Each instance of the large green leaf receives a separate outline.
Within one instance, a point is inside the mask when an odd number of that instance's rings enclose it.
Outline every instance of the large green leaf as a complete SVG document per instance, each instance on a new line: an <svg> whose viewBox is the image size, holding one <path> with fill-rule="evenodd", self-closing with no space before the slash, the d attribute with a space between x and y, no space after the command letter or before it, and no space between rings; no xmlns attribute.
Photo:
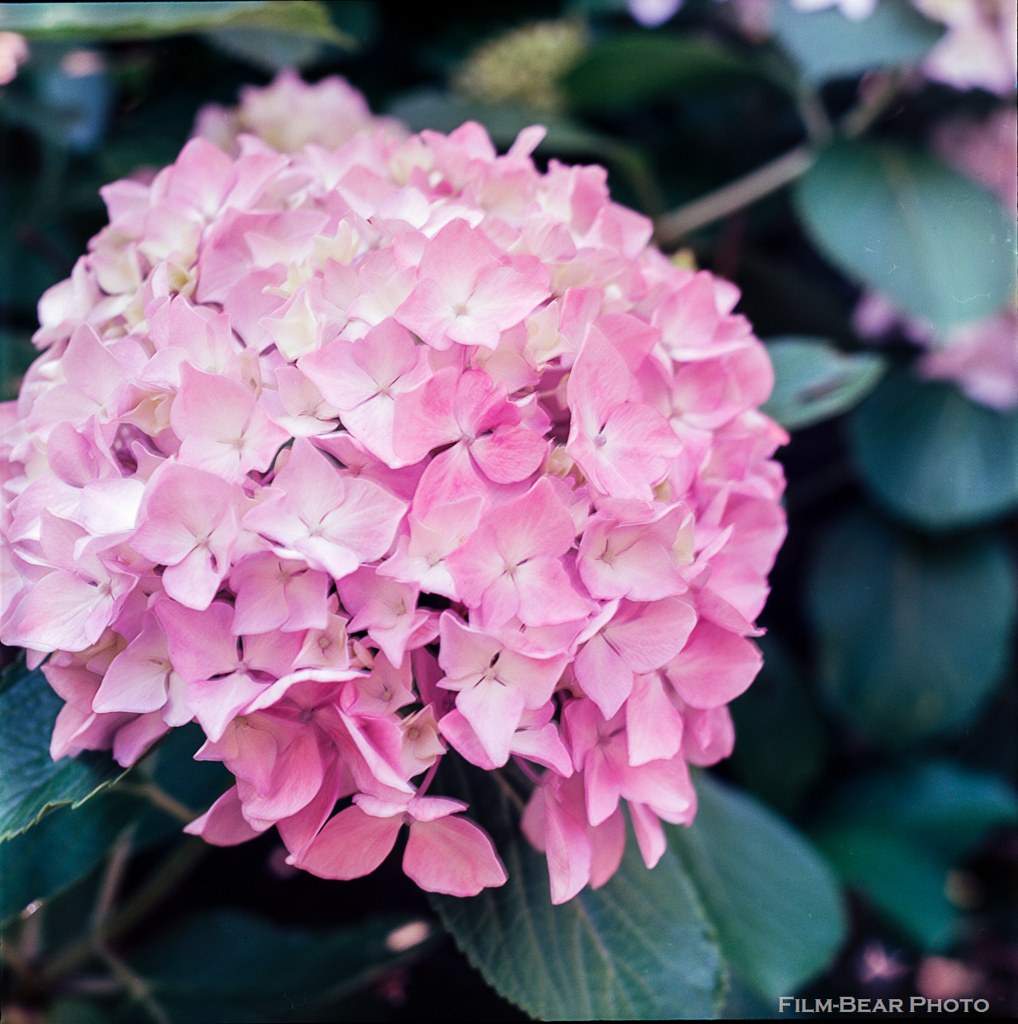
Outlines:
<svg viewBox="0 0 1018 1024"><path fill-rule="evenodd" d="M270 73L289 67L306 68L318 61L326 52L326 45L314 37L291 33L248 28L226 28L203 33L204 39L226 53Z"/></svg>
<svg viewBox="0 0 1018 1024"><path fill-rule="evenodd" d="M854 410L849 420L849 439L864 480L875 496L895 513L926 529L942 530L979 524L1018 505L1018 410L1005 415L971 401L950 383L918 381L908 370L898 369L889 374L869 398Z"/></svg>
<svg viewBox="0 0 1018 1024"><path fill-rule="evenodd" d="M763 410L790 431L815 424L848 411L876 386L886 367L884 359L875 353L864 352L849 354L840 351L825 339L805 337L784 337L767 340L767 348L775 370L775 388Z"/></svg>
<svg viewBox="0 0 1018 1024"><path fill-rule="evenodd" d="M930 761L892 770L875 771L845 783L830 797L812 835L845 879L865 894L886 916L916 942L929 949L943 949L957 933L962 918L948 898L945 885L950 869L975 849L994 826L1015 821L1018 816L1018 795L996 776L978 773L946 761Z"/></svg>
<svg viewBox="0 0 1018 1024"><path fill-rule="evenodd" d="M176 1024L204 1024L209 1021L278 1021L290 1019L335 1019L327 1014L327 1007L380 978L382 974L424 951L433 931L425 922L389 917L372 919L358 926L329 930L286 929L250 913L223 909L194 915L158 935L129 958L132 969L147 981L152 995Z"/></svg>
<svg viewBox="0 0 1018 1024"><path fill-rule="evenodd" d="M586 889L566 904L551 905L546 862L519 833L515 811L491 775L461 763L443 764L444 788L471 802L471 813L492 833L510 875L506 885L467 899L432 894L431 900L462 950L498 992L538 1019L665 1019L713 1017L722 991L724 969L714 935L691 883L676 855L668 851L653 871L646 870L631 839L619 871L601 890Z"/></svg>
<svg viewBox="0 0 1018 1024"><path fill-rule="evenodd" d="M1018 822L1018 793L997 776L972 770L949 761L925 761L899 769L871 772L840 787L827 802L822 822L888 828L955 863L970 854L995 826Z"/></svg>
<svg viewBox="0 0 1018 1024"><path fill-rule="evenodd" d="M940 544L907 535L868 513L854 513L827 531L817 557L809 597L820 646L822 686L832 706L869 736L894 745L961 728L973 719L1004 673L1014 637L1016 588L1007 551L992 538L981 535L955 537Z"/></svg>
<svg viewBox="0 0 1018 1024"><path fill-rule="evenodd" d="M3 881L0 897L0 921L5 922L34 900L47 898L68 887L99 864L111 846L127 825L137 818L143 806L139 800L114 793L103 793L77 810L63 805L31 828L0 845L0 865Z"/></svg>
<svg viewBox="0 0 1018 1024"><path fill-rule="evenodd" d="M794 811L823 772L828 754L828 737L813 694L787 652L768 634L757 641L764 655L763 667L751 687L731 703L730 709L735 725L737 741L730 763L740 784L785 815Z"/></svg>
<svg viewBox="0 0 1018 1024"><path fill-rule="evenodd" d="M107 753L86 752L73 759L66 757L54 763L49 753L49 745L55 719L63 703L51 688L39 668L30 672L20 662L5 672L0 689L0 840L8 839L30 827L51 808L63 804L77 806L124 774L125 770L116 764Z"/></svg>
<svg viewBox="0 0 1018 1024"><path fill-rule="evenodd" d="M179 0L175 2L137 2L109 3L97 2L6 4L0 5L0 30L15 31L30 37L57 40L137 39L224 29L257 29L311 37L343 46L351 45L352 40L333 25L324 5L313 0L230 0L226 2L195 2Z"/></svg>
<svg viewBox="0 0 1018 1024"><path fill-rule="evenodd" d="M562 84L572 105L582 109L612 109L690 87L699 88L748 79L760 80L763 76L755 66L738 55L716 43L692 36L677 36L660 33L632 32L611 37L587 51L583 58L563 77Z"/></svg>
<svg viewBox="0 0 1018 1024"><path fill-rule="evenodd" d="M842 142L827 148L795 186L796 207L809 233L834 264L869 288L885 295L908 316L930 323L938 331L991 314L1007 302L1014 282L1014 231L994 196L928 155L897 148L858 142Z"/></svg>
<svg viewBox="0 0 1018 1024"><path fill-rule="evenodd" d="M702 774L697 778L698 812L690 828L668 826L669 843L683 863L718 934L725 959L761 994L774 999L793 992L823 970L844 939L845 922L839 887L829 868L800 834L752 799Z"/></svg>
<svg viewBox="0 0 1018 1024"><path fill-rule="evenodd" d="M835 9L807 13L796 9L791 3L776 3L771 11L775 36L778 42L793 58L804 76L816 84L835 78L859 75L869 70L903 67L921 60L943 34L944 28L926 19L906 0L882 0L871 16L861 20L851 20Z"/></svg>
<svg viewBox="0 0 1018 1024"><path fill-rule="evenodd" d="M900 836L880 827L847 825L821 829L813 833L814 840L845 881L862 891L873 904L908 937L924 948L938 950L947 948L956 934L961 916L948 900L945 892L949 863L943 858L924 850Z"/></svg>

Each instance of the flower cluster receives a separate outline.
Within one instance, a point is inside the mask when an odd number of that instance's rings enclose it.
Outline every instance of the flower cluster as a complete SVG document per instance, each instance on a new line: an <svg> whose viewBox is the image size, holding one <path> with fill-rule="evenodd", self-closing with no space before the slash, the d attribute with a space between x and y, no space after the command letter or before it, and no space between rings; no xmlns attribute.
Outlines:
<svg viewBox="0 0 1018 1024"><path fill-rule="evenodd" d="M293 69L282 69L267 87L247 86L241 87L238 107L228 108L212 103L201 107L196 119L194 135L206 139L233 156L240 154L239 136L244 133L254 134L282 153L294 152L311 142L333 150L363 130L383 128L395 138L404 139L407 132L398 121L372 114L363 95L341 78L332 76L312 85L306 84Z"/></svg>
<svg viewBox="0 0 1018 1024"><path fill-rule="evenodd" d="M502 157L481 127L470 122L448 136L427 132L403 140L384 128L365 128L335 150L312 144L289 156L246 134L234 158L199 137L149 184L124 180L102 189L110 219L66 280L43 295L36 343L44 349L2 415L5 482L2 641L27 647L65 703L53 730L53 757L107 747L128 766L167 730L196 719L208 738L195 757L223 761L237 781L189 830L217 844L239 843L276 825L292 864L326 878L355 878L374 870L409 825L403 868L423 888L465 896L507 880L496 850L459 801L426 794L442 756L459 756L488 771L513 763L536 784L521 827L547 857L555 902L609 879L623 856L625 801L647 865L664 852L663 822L690 823L696 811L688 764L707 765L730 753L734 731L725 705L750 684L760 665L753 624L766 598L766 576L785 531L781 469L770 457L787 436L757 409L772 388L772 367L725 281L675 266L649 245L649 221L609 201L602 168L557 165L540 174L529 157L544 131L530 127Z"/></svg>

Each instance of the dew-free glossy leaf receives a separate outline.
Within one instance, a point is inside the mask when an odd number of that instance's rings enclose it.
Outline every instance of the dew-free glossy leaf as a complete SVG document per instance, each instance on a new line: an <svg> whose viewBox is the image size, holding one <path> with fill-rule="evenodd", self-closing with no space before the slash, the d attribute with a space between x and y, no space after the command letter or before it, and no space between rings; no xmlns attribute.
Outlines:
<svg viewBox="0 0 1018 1024"><path fill-rule="evenodd" d="M462 950L498 992L537 1019L668 1019L716 1016L725 972L713 933L687 874L675 854L668 852L652 872L645 868L631 836L620 870L601 890L586 889L569 902L555 907L551 904L546 860L519 833L516 811L489 774L461 765L443 766L445 789L472 803L470 813L491 832L510 876L506 885L467 899L432 894L430 899Z"/></svg>
<svg viewBox="0 0 1018 1024"><path fill-rule="evenodd" d="M85 752L76 758L65 757L54 763L48 751L55 718L63 703L52 689L39 669L28 672L21 661L7 670L0 688L0 842L29 828L51 808L63 804L79 805L125 773L106 752Z"/></svg>
<svg viewBox="0 0 1018 1024"><path fill-rule="evenodd" d="M772 395L762 409L787 429L793 430L812 425L846 412L864 398L875 386L886 368L885 360L877 354L868 352L843 353L825 338L791 337L768 339L767 348L775 370L775 385Z"/></svg>
<svg viewBox="0 0 1018 1024"><path fill-rule="evenodd" d="M1011 653L1018 595L1007 551L993 538L982 535L955 536L938 543L904 533L869 513L858 512L835 524L824 536L813 571L808 601L819 639L821 684L832 707L865 734L892 745L906 744L936 734L957 730L973 719L1001 679Z"/></svg>
<svg viewBox="0 0 1018 1024"><path fill-rule="evenodd" d="M848 422L848 437L858 466L869 489L892 512L929 531L972 526L995 517L1018 504L1018 410L1005 414L972 402L950 383L918 381L908 370L900 369L890 372L871 395L852 412Z"/></svg>
<svg viewBox="0 0 1018 1024"><path fill-rule="evenodd" d="M1007 302L1014 280L1014 232L996 197L928 155L894 147L858 142L842 142L825 149L794 188L796 208L811 237L834 265L865 286L884 295L908 316L928 322L938 332L993 313Z"/></svg>
<svg viewBox="0 0 1018 1024"><path fill-rule="evenodd" d="M850 20L837 8L807 13L796 9L791 3L774 4L771 12L776 40L791 55L805 78L814 83L861 74L868 70L903 67L921 60L943 34L943 27L926 19L905 0L882 0L871 15L861 20Z"/></svg>
<svg viewBox="0 0 1018 1024"><path fill-rule="evenodd" d="M724 957L762 996L773 998L795 991L824 968L844 940L845 920L838 883L823 860L792 827L752 799L702 773L697 776L698 811L690 827L667 826L669 846L677 852L717 932Z"/></svg>

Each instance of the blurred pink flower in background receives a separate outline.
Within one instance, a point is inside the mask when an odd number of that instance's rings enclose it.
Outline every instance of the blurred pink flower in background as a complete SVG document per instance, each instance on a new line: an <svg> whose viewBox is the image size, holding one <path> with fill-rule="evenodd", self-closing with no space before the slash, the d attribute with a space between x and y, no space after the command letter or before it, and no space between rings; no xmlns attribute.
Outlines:
<svg viewBox="0 0 1018 1024"><path fill-rule="evenodd" d="M969 399L1004 413L1018 405L1018 315L1013 304L986 318L957 326L938 339L929 324L903 317L888 300L874 292L863 295L852 316L859 335L876 341L898 328L913 342L929 350L916 361L916 372L925 379L953 381ZM1018 224L1018 111L1014 106L1000 107L982 122L958 119L942 123L932 135L932 148L943 160L997 196L1011 221Z"/></svg>
<svg viewBox="0 0 1018 1024"><path fill-rule="evenodd" d="M18 66L26 62L29 57L29 49L26 40L19 34L11 32L0 32L0 86L8 84L16 78Z"/></svg>

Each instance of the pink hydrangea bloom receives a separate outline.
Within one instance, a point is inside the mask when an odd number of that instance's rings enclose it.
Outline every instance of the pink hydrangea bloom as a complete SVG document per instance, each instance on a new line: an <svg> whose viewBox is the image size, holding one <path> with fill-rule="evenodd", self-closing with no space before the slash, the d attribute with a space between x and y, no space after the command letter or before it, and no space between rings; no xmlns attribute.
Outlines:
<svg viewBox="0 0 1018 1024"><path fill-rule="evenodd" d="M408 825L404 870L423 888L466 896L507 880L496 848L463 803L427 792L443 757L461 757L490 772L514 762L536 785L521 828L547 856L554 900L607 881L623 856L625 802L648 866L664 852L663 822L690 823L696 811L688 764L707 765L729 754L734 736L726 704L750 684L760 665L753 623L767 595L766 575L784 535L781 470L770 457L787 436L757 409L773 385L770 365L726 282L673 265L649 244L651 223L609 201L602 168L552 165L540 174L529 157L543 130L528 128L502 157L479 125L407 138L374 125L357 99L365 126L333 147L314 142L286 155L249 133L231 156L199 137L149 183L119 182L102 190L111 219L72 273L40 301L39 355L16 402L2 408L4 582L0 637L28 648L66 704L54 728L53 756L109 747L127 765L168 729L196 720L208 738L196 757L223 761L237 783L188 829L221 846L277 828L293 864L329 879L372 872ZM299 98L303 87L286 77L271 88Z"/></svg>
<svg viewBox="0 0 1018 1024"><path fill-rule="evenodd" d="M239 92L240 104L234 109L208 103L198 111L193 135L206 139L234 156L238 151L238 136L243 132L259 136L281 152L295 152L311 141L332 150L348 141L359 131L370 128L382 128L396 137L403 137L407 133L397 121L372 114L362 94L338 76L330 76L313 85L305 83L293 69L282 69L267 87L245 86Z"/></svg>

